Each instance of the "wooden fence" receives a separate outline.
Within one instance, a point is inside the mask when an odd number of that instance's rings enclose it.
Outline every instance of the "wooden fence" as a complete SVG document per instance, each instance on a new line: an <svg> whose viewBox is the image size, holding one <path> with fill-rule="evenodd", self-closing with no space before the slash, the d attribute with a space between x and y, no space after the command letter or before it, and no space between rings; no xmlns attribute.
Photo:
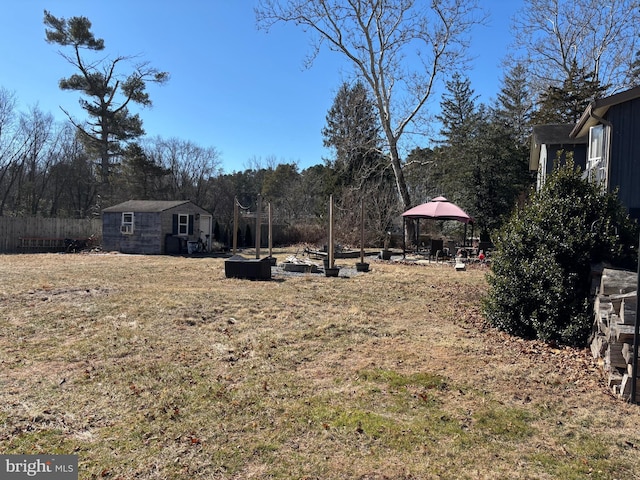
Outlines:
<svg viewBox="0 0 640 480"><path fill-rule="evenodd" d="M64 239L86 239L93 236L99 245L101 241L102 229L102 219L77 219L30 217L0 217L0 253L13 253L60 250L64 245Z"/></svg>

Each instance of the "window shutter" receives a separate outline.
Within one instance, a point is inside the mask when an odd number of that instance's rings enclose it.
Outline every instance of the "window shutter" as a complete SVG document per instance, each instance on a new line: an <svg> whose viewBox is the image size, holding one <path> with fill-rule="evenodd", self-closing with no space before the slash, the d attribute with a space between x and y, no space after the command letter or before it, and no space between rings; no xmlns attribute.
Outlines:
<svg viewBox="0 0 640 480"><path fill-rule="evenodd" d="M189 235L193 235L194 231L194 215L189 215L188 232Z"/></svg>
<svg viewBox="0 0 640 480"><path fill-rule="evenodd" d="M172 231L174 235L177 235L178 233L178 216L177 214L173 214L173 222Z"/></svg>

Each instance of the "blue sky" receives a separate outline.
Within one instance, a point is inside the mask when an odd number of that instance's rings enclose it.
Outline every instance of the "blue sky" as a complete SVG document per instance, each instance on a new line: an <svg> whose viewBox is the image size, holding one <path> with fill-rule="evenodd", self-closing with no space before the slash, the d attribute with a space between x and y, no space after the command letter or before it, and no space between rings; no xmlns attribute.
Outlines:
<svg viewBox="0 0 640 480"><path fill-rule="evenodd" d="M310 52L308 39L303 32L292 25L278 25L268 33L255 29L254 0L184 0L180 2L157 0L13 0L4 5L0 21L0 86L16 94L20 112L36 106L63 121L62 106L80 119L85 118L77 106L79 94L59 91L58 80L76 72L58 53L59 47L44 41L43 10L48 10L57 17L86 16L92 21L94 35L104 39L107 55L138 55L156 68L170 73L171 79L165 86L149 86L153 107L140 111L147 135L188 140L202 147L214 147L220 152L223 170L228 173L253 167L255 161L297 162L301 169L320 163L331 154L322 144L321 131L337 90L352 70L339 54L323 50L310 69L304 69L305 56ZM481 5L489 15L488 25L476 28L472 35L473 68L466 72L480 101L489 102L500 89L503 71L499 64L507 53L511 40L509 28L511 18L522 5L522 0L482 0ZM438 108L438 96L428 108Z"/></svg>

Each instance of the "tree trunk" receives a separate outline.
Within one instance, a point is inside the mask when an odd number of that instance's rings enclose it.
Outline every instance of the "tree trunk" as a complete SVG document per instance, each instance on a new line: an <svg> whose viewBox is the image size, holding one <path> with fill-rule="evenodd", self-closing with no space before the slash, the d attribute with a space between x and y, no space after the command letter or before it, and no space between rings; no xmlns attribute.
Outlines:
<svg viewBox="0 0 640 480"><path fill-rule="evenodd" d="M405 211L412 207L410 196L404 176L397 147L397 140L394 138L390 138L390 155L391 165L393 169L401 205L402 207L402 211ZM404 231L405 241L410 241L414 235L414 226L413 222L405 222ZM391 137L391 134L386 136Z"/></svg>

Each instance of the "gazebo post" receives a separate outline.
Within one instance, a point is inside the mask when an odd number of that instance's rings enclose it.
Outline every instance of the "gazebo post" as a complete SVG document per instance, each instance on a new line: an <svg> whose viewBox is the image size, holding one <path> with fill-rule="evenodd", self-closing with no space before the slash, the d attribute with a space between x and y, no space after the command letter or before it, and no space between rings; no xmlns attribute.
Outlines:
<svg viewBox="0 0 640 480"><path fill-rule="evenodd" d="M472 242L471 246L473 246L473 241L474 235L475 225L472 221L471 223L472 227L472 231L471 236Z"/></svg>
<svg viewBox="0 0 640 480"><path fill-rule="evenodd" d="M407 258L406 257L406 219L405 217L401 217L403 218L403 259Z"/></svg>

